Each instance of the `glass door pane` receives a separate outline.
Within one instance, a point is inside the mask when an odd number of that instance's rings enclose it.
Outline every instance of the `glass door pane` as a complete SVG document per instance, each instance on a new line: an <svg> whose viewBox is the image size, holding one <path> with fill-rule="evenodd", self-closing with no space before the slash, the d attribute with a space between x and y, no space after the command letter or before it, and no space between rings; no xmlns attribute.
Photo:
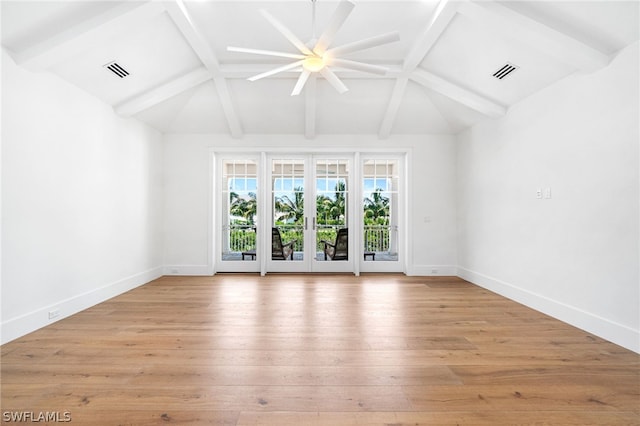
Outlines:
<svg viewBox="0 0 640 426"><path fill-rule="evenodd" d="M363 195L362 213L363 217L363 261L368 262L395 262L399 261L398 248L399 193L399 161L395 159L370 159L363 161L362 181Z"/></svg>
<svg viewBox="0 0 640 426"><path fill-rule="evenodd" d="M348 193L348 159L317 159L315 163L315 194L316 208L313 226L316 232L315 239L315 261L348 261L348 204L349 200Z"/></svg>
<svg viewBox="0 0 640 426"><path fill-rule="evenodd" d="M257 251L258 245L257 228L259 207L258 198L258 162L254 159L243 159L222 159L219 164L221 171L220 233L219 254L219 270L234 270L235 266L224 266L226 262L243 262L236 267L251 270L255 268L245 262L251 262L255 265L258 259L259 251Z"/></svg>
<svg viewBox="0 0 640 426"><path fill-rule="evenodd" d="M267 259L267 272L344 272L353 271L353 262L348 243L349 233L348 224L351 220L349 202L349 176L350 160L345 158L317 157L309 155L301 155L288 158L276 157L269 158L271 189L271 196L269 201L271 205L272 253ZM344 233L342 240L337 237Z"/></svg>
<svg viewBox="0 0 640 426"><path fill-rule="evenodd" d="M304 253L305 241L304 231L306 219L305 214L305 164L304 159L273 159L271 177L272 233L271 237L272 241L271 261L287 261L302 262L306 259Z"/></svg>

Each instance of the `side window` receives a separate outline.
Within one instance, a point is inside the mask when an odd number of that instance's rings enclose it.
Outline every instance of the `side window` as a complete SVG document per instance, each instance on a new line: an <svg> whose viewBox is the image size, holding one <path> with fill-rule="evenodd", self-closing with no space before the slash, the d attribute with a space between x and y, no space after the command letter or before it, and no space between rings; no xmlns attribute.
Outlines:
<svg viewBox="0 0 640 426"><path fill-rule="evenodd" d="M398 229L399 161L395 159L370 159L363 162L363 179L362 183L363 193L362 213L363 217L363 241L364 259L372 261L398 261Z"/></svg>
<svg viewBox="0 0 640 426"><path fill-rule="evenodd" d="M222 160L222 198L221 207L222 227L221 231L222 239L222 246L221 255L223 261L239 261L256 260L257 235L256 228L258 213L258 187L257 164L255 160L245 159L234 160Z"/></svg>

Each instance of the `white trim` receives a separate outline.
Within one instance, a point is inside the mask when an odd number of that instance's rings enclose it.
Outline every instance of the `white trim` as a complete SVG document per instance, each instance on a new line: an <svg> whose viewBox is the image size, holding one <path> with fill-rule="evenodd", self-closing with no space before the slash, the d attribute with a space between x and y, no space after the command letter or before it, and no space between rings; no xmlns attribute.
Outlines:
<svg viewBox="0 0 640 426"><path fill-rule="evenodd" d="M211 265L205 265L166 265L163 267L163 271L162 275L171 276L206 276L213 275L211 271Z"/></svg>
<svg viewBox="0 0 640 426"><path fill-rule="evenodd" d="M462 87L434 74L422 69L417 69L410 75L410 79L429 89L435 91L480 113L492 118L499 118L507 114L507 107L491 100L469 89Z"/></svg>
<svg viewBox="0 0 640 426"><path fill-rule="evenodd" d="M270 258L271 237L270 232L266 238L269 243L266 259L266 268L265 273L274 272L320 273L325 272L355 273L354 250L354 244L349 244L349 261L329 262L315 260L316 252L315 246L317 234L314 230L313 225L316 209L315 201L317 188L315 187L316 175L316 160L346 160L351 171L348 176L347 188L351 188L347 197L354 197L353 188L353 173L355 153L353 150L338 152L332 150L319 153L305 153L297 152L293 153L273 152L267 152L266 181L268 186L264 196L268 196L267 207L267 212L273 212L273 203L271 186L273 179L271 161L275 159L296 159L304 161L305 195L312 194L305 198L304 210L307 221L307 228L304 233L304 259L300 261L275 261ZM351 224L354 223L354 210L348 207L349 240L354 241L354 230ZM264 228L268 233L272 226L272 218L267 217L268 223Z"/></svg>
<svg viewBox="0 0 640 426"><path fill-rule="evenodd" d="M217 160L214 152L210 151L209 156L208 190L207 194L208 198L207 227L207 271L206 275L214 275L216 271L216 267L217 263L214 260L216 250L215 252L214 243L215 245L214 236L215 222L216 218L215 213L217 205L216 200L218 200L217 194L215 173L217 172L216 162Z"/></svg>
<svg viewBox="0 0 640 426"><path fill-rule="evenodd" d="M222 165L224 160L251 160L256 162L257 171L258 205L262 205L261 185L262 177L260 174L262 169L262 160L259 152L243 152L234 154L231 152L217 152L210 148L211 160L210 167L212 168L209 178L209 190L208 195L211 199L209 204L211 209L208 213L208 224L207 235L209 246L208 261L212 266L210 275L220 272L257 272L261 271L260 261L225 261L221 259L222 247L222 241L219 231L222 227L222 212L217 210L222 206L214 201L221 199L223 181L217 173L222 173ZM259 214L258 240L257 253L256 251L257 259L262 259L264 251L263 246L260 242L264 238L264 233Z"/></svg>
<svg viewBox="0 0 640 426"><path fill-rule="evenodd" d="M125 117L130 117L183 92L212 79L211 73L204 67L200 67L177 78L148 90L136 96L118 104L113 107L114 111L118 114Z"/></svg>
<svg viewBox="0 0 640 426"><path fill-rule="evenodd" d="M262 214L258 216L260 231L258 234L258 242L259 246L257 248L263 255L258 257L260 263L259 268L261 276L265 276L267 269L267 253L271 252L270 242L271 236L267 235L268 225L271 219L267 214ZM260 167L259 172L258 187L259 191L258 196L258 206L268 206L269 192L269 185L268 180L265 176L267 175L268 159L266 152L260 152L259 167Z"/></svg>
<svg viewBox="0 0 640 426"><path fill-rule="evenodd" d="M156 279L163 275L163 267L160 266L150 269L81 294L70 297L19 316L9 319L1 324L1 344L3 344L84 310ZM54 310L58 311L59 315L53 319L49 319L49 312Z"/></svg>
<svg viewBox="0 0 640 426"><path fill-rule="evenodd" d="M457 266L453 265L411 265L407 270L406 275L411 276L456 276L458 271Z"/></svg>
<svg viewBox="0 0 640 426"><path fill-rule="evenodd" d="M361 265L360 270L361 273L402 273L406 274L403 268L402 257L397 261L365 261L362 256L359 260Z"/></svg>
<svg viewBox="0 0 640 426"><path fill-rule="evenodd" d="M413 229L413 197L409 195L413 194L412 184L413 162L413 149L408 149L405 154L404 165L404 172L402 177L402 181L404 188L400 191L404 199L403 203L405 208L403 220L404 219L403 239L402 246L404 251L403 272L408 275L410 270L414 264L413 235L408 231Z"/></svg>
<svg viewBox="0 0 640 426"><path fill-rule="evenodd" d="M266 207L269 212L272 208L270 199L270 175L268 161L274 156L285 155L300 158L308 158L313 155L324 156L331 155L336 156L349 155L353 171L361 166L361 158L386 158L393 156L397 157L402 172L400 176L401 185L406 189L406 193L402 194L404 188L400 187L401 205L404 212L400 217L407 223L402 234L401 249L405 251L398 262L381 262L376 266L367 265L368 272L398 272L407 273L411 265L412 245L411 237L407 231L410 225L411 197L409 197L410 183L408 178L411 168L411 159L412 147L358 149L335 147L274 147L270 146L260 147L221 147L209 146L212 168L209 180L210 208L208 221L210 225L208 232L209 244L209 261L213 263L205 268L203 272L197 273L204 268L200 265L178 265L165 267L166 275L210 275L225 270L215 258L215 252L219 251L218 242L214 235L215 230L219 228L215 202L219 190L215 168L218 166L221 158L233 158L240 156L255 158L260 155L260 169L269 175L266 179L259 178L259 196L264 198L258 203ZM259 228L264 232L258 235L260 242L258 249L267 255L270 251L270 218L259 214ZM281 268L269 261L269 255L259 256L259 272L264 276L268 270L275 273ZM348 272L357 275L362 271L362 264L357 261L362 256L350 246L351 267ZM302 265L306 262L293 262L298 265L285 265L288 272L311 272L311 265ZM352 180L357 178L356 174L350 173L351 187L358 198L362 196L362 188ZM350 239L358 240L357 229L353 229ZM230 269L246 271L247 261L243 266ZM335 272L344 270L340 267L334 271L330 268L325 272ZM349 221L357 226L355 215Z"/></svg>
<svg viewBox="0 0 640 426"><path fill-rule="evenodd" d="M564 322L605 339L640 354L640 331L588 312L576 307L521 288L516 285L464 268L457 267L457 276L486 289L494 292Z"/></svg>
<svg viewBox="0 0 640 426"><path fill-rule="evenodd" d="M355 264L354 259L358 259L354 254L357 246L351 242L356 241L355 236L355 220L354 215L357 210L356 206L357 200L357 194L354 187L354 173L357 166L355 162L355 152L334 154L330 153L323 153L310 156L309 163L310 189L313 195L308 206L311 208L311 217L315 217L317 210L316 200L317 198L317 165L316 160L347 160L348 171L346 187L347 189L347 216L346 220L348 229L348 260L332 262L330 261L317 261L316 256L317 232L311 227L311 234L309 251L310 255L310 272L315 273L330 272L355 273Z"/></svg>
<svg viewBox="0 0 640 426"><path fill-rule="evenodd" d="M353 212L357 211L361 211L362 207L363 190L362 189L362 173L361 154L358 150L353 156L352 176L353 176L351 188L352 188L352 197L356 197L354 201L350 204L355 207L351 209ZM352 241L361 242L362 240L363 214L353 214L351 219L352 227ZM359 244L350 244L352 252L351 255L354 259L360 259L362 252L361 245ZM359 261L353 261L353 272L355 276L360 276L361 266Z"/></svg>
<svg viewBox="0 0 640 426"><path fill-rule="evenodd" d="M220 178L216 175L220 169L216 166L221 159L212 149L210 153L214 170L209 178L208 185L208 193L212 195L212 202L209 204L211 209L208 213L208 223L212 224L211 229L208 229L208 241L211 241L211 249L208 256L208 261L212 261L215 266L214 267L213 273L220 271L219 259L218 258L221 251L221 245L220 238L215 231L221 228L221 214L217 212L218 204L217 200L221 198L221 185Z"/></svg>
<svg viewBox="0 0 640 426"><path fill-rule="evenodd" d="M288 160L298 160L303 162L303 173L302 178L304 182L304 188L307 189L310 181L310 154L302 153L297 150L294 151L290 150L278 151L265 150L266 154L267 163L263 174L265 182L265 193L266 207L264 211L267 214L259 214L259 216L266 216L265 232L266 263L264 273L281 272L287 272L304 273L311 272L309 241L306 230L304 231L303 250L304 256L302 260L273 260L271 255L273 218L274 206L272 181L273 183L273 161L277 159ZM304 214L307 227L311 226L307 217L311 215L309 203L304 202Z"/></svg>
<svg viewBox="0 0 640 426"><path fill-rule="evenodd" d="M413 245L408 230L411 229L408 219L410 216L411 207L409 203L411 199L409 190L408 173L410 167L409 163L411 160L411 149L407 149L402 152L398 152L365 150L360 151L359 162L358 166L361 172L359 178L361 184L364 174L362 170L364 161L369 160L388 160L390 159L397 160L399 169L398 174L399 181L398 196L398 238L399 242L398 249L398 261L379 261L373 262L364 260L362 253L358 256L360 266L359 271L364 273L371 272L396 272L407 273L409 265L408 260L412 254L409 250ZM362 201L364 197L364 189L361 185L359 197L358 209L363 209ZM363 226L363 220L359 225L360 232ZM359 238L363 238L362 231Z"/></svg>
<svg viewBox="0 0 640 426"><path fill-rule="evenodd" d="M355 154L357 152L364 155L373 155L377 154L384 155L405 155L412 151L411 147L383 148L361 148L355 149L352 147L341 147L337 146L333 147L318 146L310 147L301 146L293 147L274 147L270 146L260 147L220 147L210 146L209 149L217 154L240 155L254 154L258 155L262 153L283 155L284 153L294 155L320 154L324 155L329 154L335 154L337 155L345 153Z"/></svg>

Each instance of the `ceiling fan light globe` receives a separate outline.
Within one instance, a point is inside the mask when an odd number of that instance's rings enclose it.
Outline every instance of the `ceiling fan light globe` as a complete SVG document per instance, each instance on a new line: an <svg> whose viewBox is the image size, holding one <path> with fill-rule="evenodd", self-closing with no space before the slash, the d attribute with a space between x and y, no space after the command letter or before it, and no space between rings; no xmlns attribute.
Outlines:
<svg viewBox="0 0 640 426"><path fill-rule="evenodd" d="M303 64L304 69L310 72L319 72L324 68L325 64L324 59L321 57L313 56L309 56L304 59Z"/></svg>

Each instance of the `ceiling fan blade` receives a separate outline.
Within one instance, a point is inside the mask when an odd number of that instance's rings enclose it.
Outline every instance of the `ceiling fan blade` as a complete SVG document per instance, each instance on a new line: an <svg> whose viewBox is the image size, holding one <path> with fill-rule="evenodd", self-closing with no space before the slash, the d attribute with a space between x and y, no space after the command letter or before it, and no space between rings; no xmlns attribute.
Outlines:
<svg viewBox="0 0 640 426"><path fill-rule="evenodd" d="M335 58L327 58L327 64L332 66L336 66L344 68L376 74L381 75L385 75L388 70L386 67L359 62L350 60Z"/></svg>
<svg viewBox="0 0 640 426"><path fill-rule="evenodd" d="M282 66L260 74L256 75L247 79L250 81L255 81L275 74L292 69L298 66L302 66L303 60L300 60L295 62Z"/></svg>
<svg viewBox="0 0 640 426"><path fill-rule="evenodd" d="M311 73L312 72L306 71L308 70L303 70L303 71L300 75L294 88L291 94L291 96L296 96L300 94Z"/></svg>
<svg viewBox="0 0 640 426"><path fill-rule="evenodd" d="M261 10L262 15L288 40L302 53L305 55L312 55L313 53L302 41L285 26L279 21L265 10Z"/></svg>
<svg viewBox="0 0 640 426"><path fill-rule="evenodd" d="M313 50L318 56L322 56L331 44L335 36L353 9L355 4L347 0L342 0L333 14L329 25L322 34L318 40Z"/></svg>
<svg viewBox="0 0 640 426"><path fill-rule="evenodd" d="M298 59L303 59L306 57L301 54L293 54L282 52L267 50L247 48L228 46L227 51L243 53L257 54L260 55L272 56L289 58Z"/></svg>
<svg viewBox="0 0 640 426"><path fill-rule="evenodd" d="M364 39L350 43L330 49L326 52L327 56L335 57L354 52L401 40L400 39L399 32L396 31L388 33Z"/></svg>
<svg viewBox="0 0 640 426"><path fill-rule="evenodd" d="M341 94L345 93L348 89L342 82L328 67L324 67L320 72L323 77Z"/></svg>

